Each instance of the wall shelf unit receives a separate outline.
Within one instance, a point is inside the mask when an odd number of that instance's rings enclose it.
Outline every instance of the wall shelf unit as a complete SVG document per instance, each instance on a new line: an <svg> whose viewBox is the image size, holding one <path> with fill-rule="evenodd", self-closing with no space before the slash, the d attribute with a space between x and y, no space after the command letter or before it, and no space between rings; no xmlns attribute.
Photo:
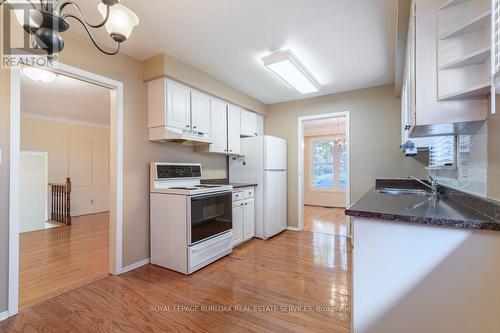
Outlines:
<svg viewBox="0 0 500 333"><path fill-rule="evenodd" d="M463 4L473 0L450 0L448 1L447 1L442 5L439 8L439 10L443 10L451 7Z"/></svg>
<svg viewBox="0 0 500 333"><path fill-rule="evenodd" d="M491 83L489 81L455 92L450 94L444 95L439 97L439 101L452 101L456 100L479 99L486 99L490 92Z"/></svg>
<svg viewBox="0 0 500 333"><path fill-rule="evenodd" d="M482 31L490 27L491 17L491 9L490 11L485 12L464 24L457 28L441 36L439 40L442 40L459 37L468 34Z"/></svg>
<svg viewBox="0 0 500 333"><path fill-rule="evenodd" d="M473 52L467 55L455 60L449 62L439 67L440 70L445 70L452 69L469 66L473 65L477 65L485 63L487 59L491 56L491 47L487 47Z"/></svg>

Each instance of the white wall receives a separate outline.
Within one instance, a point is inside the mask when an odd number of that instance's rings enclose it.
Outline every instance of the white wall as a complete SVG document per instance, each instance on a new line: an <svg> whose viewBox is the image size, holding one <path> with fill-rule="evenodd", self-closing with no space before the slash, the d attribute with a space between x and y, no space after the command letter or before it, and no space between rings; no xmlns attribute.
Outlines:
<svg viewBox="0 0 500 333"><path fill-rule="evenodd" d="M500 264L500 233L492 231L455 229L355 218L354 223L353 272L353 333L417 333L428 332L451 333L485 333L500 332Z"/></svg>
<svg viewBox="0 0 500 333"><path fill-rule="evenodd" d="M48 172L47 168L48 158L47 154L42 152L21 152L20 159L20 201L21 203L19 233L44 229L47 216L47 192Z"/></svg>
<svg viewBox="0 0 500 333"><path fill-rule="evenodd" d="M71 215L76 216L101 212L109 211L109 128L93 127L22 117L21 122L21 149L33 151L48 151L48 183L65 183L67 177L71 177L72 181L71 206Z"/></svg>
<svg viewBox="0 0 500 333"><path fill-rule="evenodd" d="M472 135L460 135L458 138L457 161L458 169L454 170L431 170L429 173L440 183L451 187L460 190L486 197L487 193L488 154L488 142L487 125L485 122L477 132Z"/></svg>

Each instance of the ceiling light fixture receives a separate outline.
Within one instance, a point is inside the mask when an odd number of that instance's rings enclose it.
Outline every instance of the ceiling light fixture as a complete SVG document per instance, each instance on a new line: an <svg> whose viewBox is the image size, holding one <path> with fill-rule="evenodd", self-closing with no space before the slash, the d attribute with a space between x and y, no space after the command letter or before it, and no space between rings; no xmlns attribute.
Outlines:
<svg viewBox="0 0 500 333"><path fill-rule="evenodd" d="M319 92L319 86L308 71L289 49L284 51L275 51L269 55L262 58L264 65L283 80L302 94L307 94Z"/></svg>
<svg viewBox="0 0 500 333"><path fill-rule="evenodd" d="M39 82L47 83L52 82L58 77L55 73L39 68L27 66L25 67L24 67L22 71L25 76L32 80Z"/></svg>
<svg viewBox="0 0 500 333"><path fill-rule="evenodd" d="M101 22L94 24L89 23L79 6L74 0L41 0L37 1L33 0L10 0L4 1L0 0L0 5L4 2L10 3L15 11L18 20L26 32L34 36L35 47L46 51L50 60L52 60L54 55L62 51L64 47L64 41L60 34L68 30L70 27L68 20L74 20L80 23L84 28L95 47L105 54L110 55L114 55L119 52L121 43L127 40L135 26L139 25L139 19L136 14L124 6L119 4L119 0L102 0L98 6L98 10L103 18ZM107 51L98 44L90 29L97 29L105 26L111 38L117 43L115 50ZM73 12L68 11L69 8L74 8Z"/></svg>

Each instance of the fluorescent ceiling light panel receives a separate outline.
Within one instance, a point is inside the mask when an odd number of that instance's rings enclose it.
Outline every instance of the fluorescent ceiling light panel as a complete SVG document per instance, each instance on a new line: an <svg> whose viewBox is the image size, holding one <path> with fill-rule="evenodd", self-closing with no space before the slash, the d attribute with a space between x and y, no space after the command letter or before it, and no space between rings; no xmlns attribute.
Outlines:
<svg viewBox="0 0 500 333"><path fill-rule="evenodd" d="M296 89L299 93L304 94L319 92L319 86L307 70L294 55L289 49L285 51L276 51L268 56L262 58L264 65L270 69L274 73L291 86Z"/></svg>

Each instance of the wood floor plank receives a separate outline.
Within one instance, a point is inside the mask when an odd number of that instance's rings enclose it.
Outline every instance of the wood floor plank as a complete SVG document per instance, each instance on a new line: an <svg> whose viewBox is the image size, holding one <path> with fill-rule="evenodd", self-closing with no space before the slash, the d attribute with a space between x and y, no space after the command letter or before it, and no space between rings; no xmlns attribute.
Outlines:
<svg viewBox="0 0 500 333"><path fill-rule="evenodd" d="M233 253L189 276L184 275L153 265L147 265L119 276L111 276L22 310L19 315L0 323L0 332L227 332L351 332L351 248L347 238L312 232L295 232L287 231L266 241L255 239L235 249Z"/></svg>
<svg viewBox="0 0 500 333"><path fill-rule="evenodd" d="M346 236L347 232L345 220L344 208L334 208L306 205L304 207L304 230L306 231L327 234L341 236Z"/></svg>
<svg viewBox="0 0 500 333"><path fill-rule="evenodd" d="M20 309L25 308L58 295L93 282L108 276L109 248L109 213L102 213L73 218L73 225L65 226L20 234Z"/></svg>

